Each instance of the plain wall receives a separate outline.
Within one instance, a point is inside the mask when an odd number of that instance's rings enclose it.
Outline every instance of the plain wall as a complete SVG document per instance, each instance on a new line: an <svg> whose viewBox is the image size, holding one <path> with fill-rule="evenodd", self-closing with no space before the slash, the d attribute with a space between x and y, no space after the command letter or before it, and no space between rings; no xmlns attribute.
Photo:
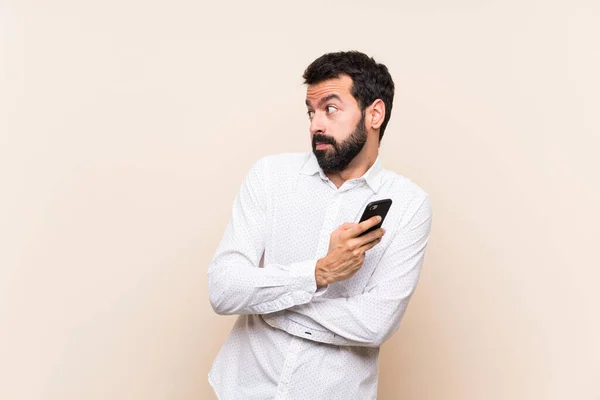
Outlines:
<svg viewBox="0 0 600 400"><path fill-rule="evenodd" d="M385 167L413 179L431 195L434 208L433 230L420 283L397 334L382 347L379 398L415 400L599 400L600 392L599 200L600 8L598 1L452 1L308 2L96 1L26 1L0 2L0 398L8 400L96 400L214 399L206 375L235 318L214 315L208 301L206 272L231 211L232 201L250 165L266 154L311 150L301 74L309 63L324 52L353 49L364 51L389 67L397 86L392 118L380 148Z"/></svg>

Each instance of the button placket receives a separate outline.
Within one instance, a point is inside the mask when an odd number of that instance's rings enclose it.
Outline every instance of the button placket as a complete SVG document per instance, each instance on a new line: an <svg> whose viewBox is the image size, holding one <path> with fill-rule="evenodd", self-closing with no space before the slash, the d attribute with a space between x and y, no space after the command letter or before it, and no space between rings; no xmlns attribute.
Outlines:
<svg viewBox="0 0 600 400"><path fill-rule="evenodd" d="M322 227L320 234L318 248L315 257L318 259L323 257L327 255L331 233L338 227L334 225L340 208L341 198L340 193L336 193L332 204L328 207L327 211Z"/></svg>
<svg viewBox="0 0 600 400"><path fill-rule="evenodd" d="M285 359L276 393L275 400L284 400L288 399L288 395L291 379L292 373L296 366L296 361L299 353L301 349L301 343L302 339L292 336L287 355Z"/></svg>

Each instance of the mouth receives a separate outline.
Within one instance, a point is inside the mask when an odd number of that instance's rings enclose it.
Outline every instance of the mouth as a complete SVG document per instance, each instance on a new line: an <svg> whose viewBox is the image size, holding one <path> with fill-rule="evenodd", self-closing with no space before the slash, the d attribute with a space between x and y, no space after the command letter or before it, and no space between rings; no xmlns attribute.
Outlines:
<svg viewBox="0 0 600 400"><path fill-rule="evenodd" d="M316 150L323 150L331 146L331 144L327 143L322 143L318 142L317 144L316 142Z"/></svg>

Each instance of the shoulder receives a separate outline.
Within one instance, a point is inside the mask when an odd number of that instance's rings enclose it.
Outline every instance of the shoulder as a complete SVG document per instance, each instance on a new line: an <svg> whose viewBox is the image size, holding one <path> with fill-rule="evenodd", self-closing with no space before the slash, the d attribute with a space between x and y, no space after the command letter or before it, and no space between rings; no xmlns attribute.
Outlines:
<svg viewBox="0 0 600 400"><path fill-rule="evenodd" d="M419 185L407 177L390 170L383 170L382 185L389 192L399 195L409 200L424 200L430 197L428 193Z"/></svg>
<svg viewBox="0 0 600 400"><path fill-rule="evenodd" d="M382 180L382 189L387 193L394 203L396 203L401 210L402 217L400 223L401 227L406 224L417 214L421 214L430 217L432 213L432 209L430 196L423 188L413 181L405 176L389 170L384 170Z"/></svg>
<svg viewBox="0 0 600 400"><path fill-rule="evenodd" d="M306 152L291 152L289 153L283 153L266 155L260 158L257 162L260 163L264 163L274 167L285 168L287 169L292 168L296 168L300 169L304 164L309 159L310 153Z"/></svg>
<svg viewBox="0 0 600 400"><path fill-rule="evenodd" d="M308 160L311 154L307 152L294 152L292 153L283 153L266 155L257 160L252 167L252 170L255 170L266 179L273 178L273 177L280 178L297 175Z"/></svg>

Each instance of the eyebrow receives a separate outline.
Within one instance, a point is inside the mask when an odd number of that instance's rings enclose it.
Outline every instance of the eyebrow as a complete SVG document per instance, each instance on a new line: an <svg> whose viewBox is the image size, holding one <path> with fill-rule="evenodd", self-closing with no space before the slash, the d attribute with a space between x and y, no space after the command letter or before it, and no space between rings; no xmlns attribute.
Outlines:
<svg viewBox="0 0 600 400"><path fill-rule="evenodd" d="M336 94L330 94L320 99L318 103L317 107L321 106L322 104L334 99L335 99L341 102L341 98ZM306 99L305 102L306 105L310 107L311 105L308 99Z"/></svg>

